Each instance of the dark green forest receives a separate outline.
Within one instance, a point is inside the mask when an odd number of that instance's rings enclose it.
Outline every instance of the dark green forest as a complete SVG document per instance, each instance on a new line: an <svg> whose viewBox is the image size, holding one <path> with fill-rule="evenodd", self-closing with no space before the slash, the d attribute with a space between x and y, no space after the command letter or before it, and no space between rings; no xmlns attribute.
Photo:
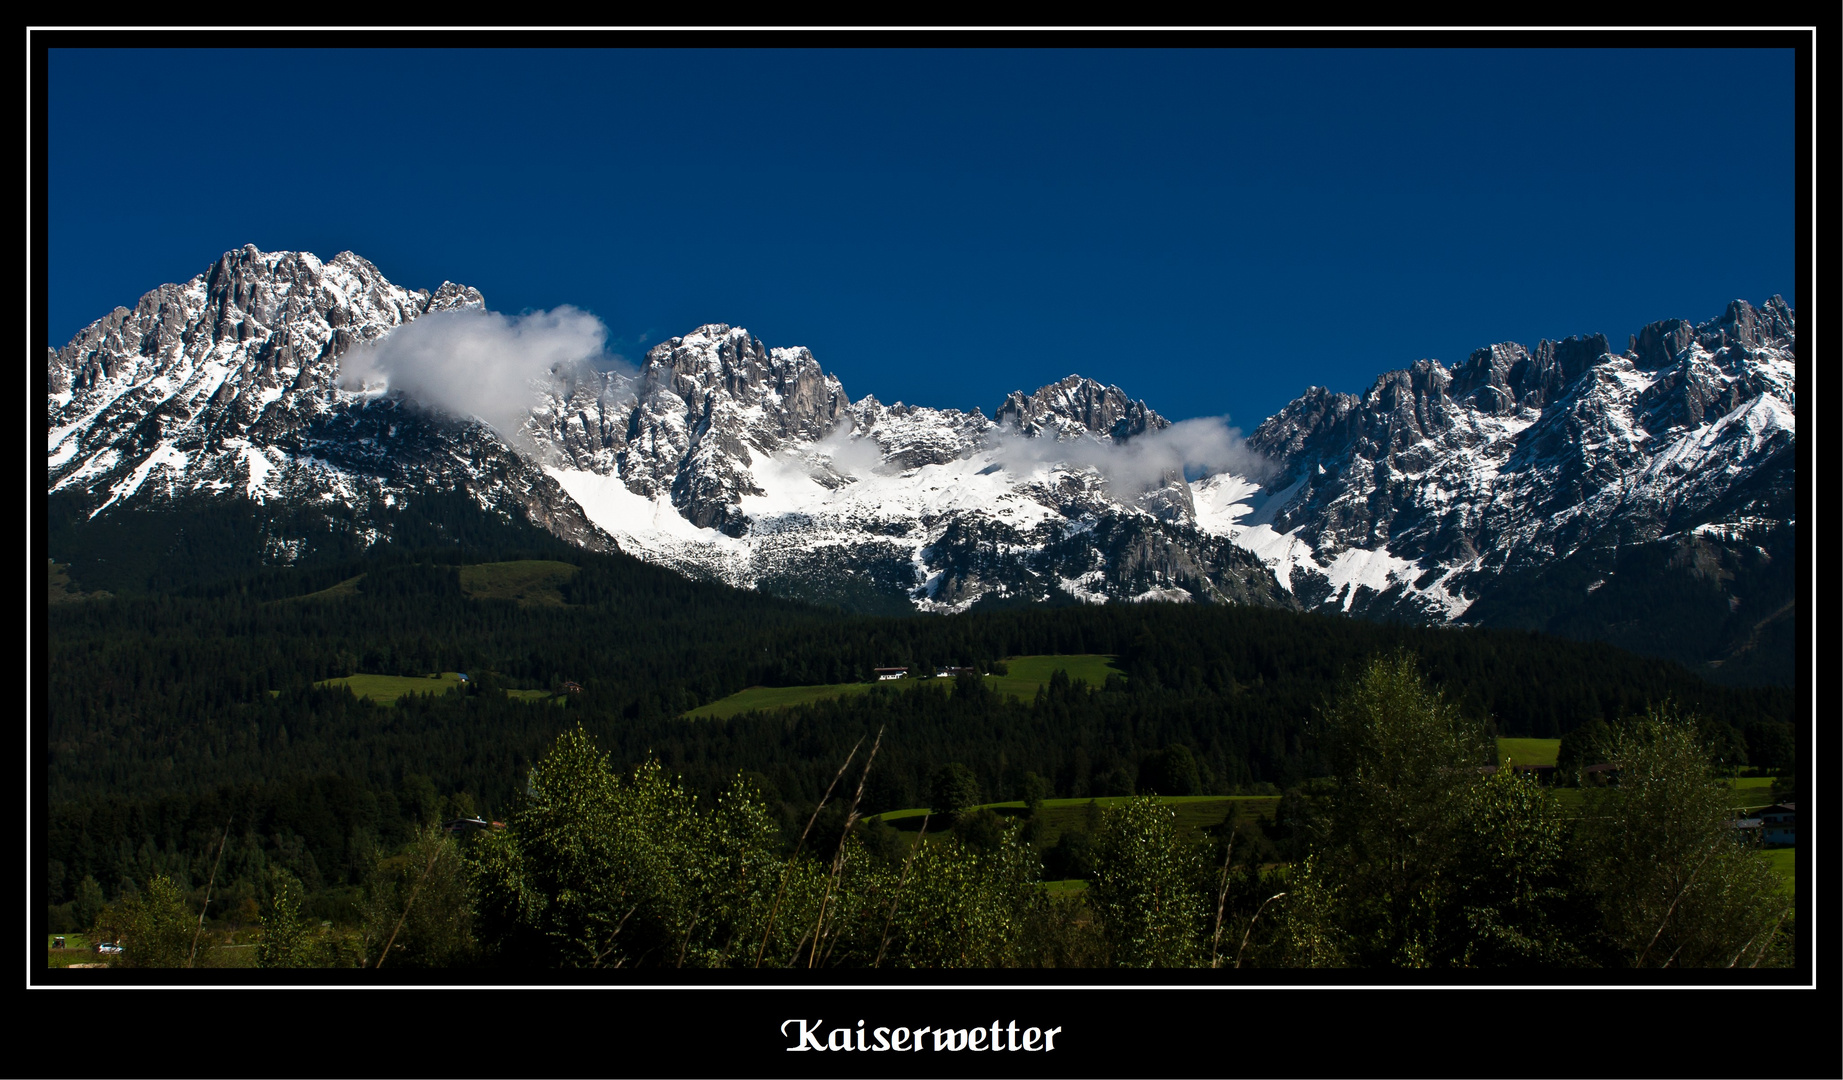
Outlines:
<svg viewBox="0 0 1843 1080"><path fill-rule="evenodd" d="M155 878L199 904L211 878L210 918L233 919L272 902L279 873L307 912L332 920L358 920L381 861L414 845L432 821L525 813L534 765L573 730L607 753L615 774L650 761L705 806L743 777L765 814L777 857L790 851L852 748L878 738L878 755L855 804L860 815L929 804L934 777L961 762L989 799L1143 794L1179 751L1197 794L1304 792L1334 773L1323 726L1334 694L1380 656L1409 656L1453 714L1487 735L1550 737L1616 725L1663 703L1695 720L1697 737L1717 768L1749 764L1780 770L1800 706L1791 690L1715 687L1674 664L1530 632L1402 626L1241 607L1118 605L973 613L949 617L857 617L684 578L625 556L508 543L470 551L452 546L252 573L49 606L38 683L45 753L38 773L47 805L38 848L52 917L74 926L102 903L139 903ZM1058 677L1031 701L999 696L974 677L723 719L682 719L685 711L748 687L865 681L879 665L988 667L1008 655L1112 653L1124 674L1096 687ZM461 566L515 558L555 559L575 566L552 604L469 596ZM445 670L471 673L465 690L378 704L315 682L358 673L418 676ZM569 679L583 691L530 701L506 690L558 690Z"/></svg>

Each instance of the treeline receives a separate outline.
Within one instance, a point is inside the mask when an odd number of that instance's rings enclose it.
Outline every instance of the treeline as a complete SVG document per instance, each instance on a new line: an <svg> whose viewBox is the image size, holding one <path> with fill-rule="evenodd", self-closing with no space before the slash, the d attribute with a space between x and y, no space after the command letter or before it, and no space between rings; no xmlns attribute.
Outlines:
<svg viewBox="0 0 1843 1080"><path fill-rule="evenodd" d="M1590 792L1584 815L1564 816L1550 792L1509 769L1487 774L1488 734L1423 682L1410 656L1377 659L1333 691L1314 741L1331 771L1291 795L1287 866L1274 866L1266 829L1232 817L1204 832L1180 832L1170 809L1146 798L1088 815L1084 893L1055 895L1038 885L1053 859L1036 816L1014 825L968 805L976 785L954 765L934 777L932 832L908 841L887 828L855 825L890 731L856 742L835 767L838 785L791 849L751 776L737 776L714 798L699 797L654 759L623 769L581 727L565 731L543 755L498 827L456 838L426 826L394 853L374 855L353 893L351 929L313 932L301 912L305 883L278 866L262 877L257 966L543 969L962 968L1208 968L1230 981L1240 967L1513 969L1790 967L1798 953L1795 905L1760 852L1738 842L1698 726L1665 708L1627 719L1604 733L1622 783ZM185 943L199 900L168 873L104 906L86 877L77 903L97 912L89 925L122 941L127 965L188 967Z"/></svg>
<svg viewBox="0 0 1843 1080"><path fill-rule="evenodd" d="M1044 777L1063 798L1133 793L1149 757L1182 746L1194 758L1201 793L1286 789L1326 770L1310 735L1330 689L1373 656L1407 648L1462 714L1503 736L1546 736L1619 720L1665 700L1700 716L1721 760L1789 770L1783 737L1798 709L1790 690L1714 688L1672 664L1529 633L1393 626L1251 608L1117 605L920 618L856 618L685 578L630 558L536 544L492 553L571 562L560 607L467 597L456 568L473 557L449 548L257 574L160 593L57 605L47 612L41 699L52 829L47 842L52 904L70 903L86 877L112 895L155 865L190 874L225 817L265 823L250 840L302 879L351 888L364 844L404 837L426 818L398 794L420 776L442 797L489 810L506 806L559 731L579 725L626 765L654 756L695 791L710 797L740 772L751 773L785 832L806 818L848 747L871 731L887 730L880 764L864 794L866 813L921 805L932 773L950 760L968 763L992 798L1020 797L1026 774ZM998 699L981 682L889 689L733 720L680 720L685 711L749 686L858 681L879 665L987 665L1003 656L1051 653L1115 653L1126 676L1099 687L1055 681L1037 701ZM448 669L473 673L468 692L378 705L313 683L358 672L419 676ZM331 823L304 829L290 813L258 810L308 789L326 791ZM557 689L567 678L585 689L546 703L507 698L505 687ZM244 815L230 811L233 790L254 801ZM355 591L321 592L361 575Z"/></svg>

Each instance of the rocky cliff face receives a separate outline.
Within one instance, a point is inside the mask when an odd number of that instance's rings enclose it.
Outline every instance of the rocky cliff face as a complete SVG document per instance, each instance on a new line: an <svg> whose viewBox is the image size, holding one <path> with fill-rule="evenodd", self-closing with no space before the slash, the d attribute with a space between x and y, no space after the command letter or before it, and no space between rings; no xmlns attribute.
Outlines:
<svg viewBox="0 0 1843 1080"><path fill-rule="evenodd" d="M1453 367L1430 359L1381 376L1361 395L1310 388L1247 439L1271 473L1197 475L1141 452L1171 434L1169 421L1119 389L1076 376L1003 400L990 414L852 399L805 348L771 348L743 329L714 323L654 346L637 371L554 370L518 430L502 435L479 421L440 415L388 391L339 385L339 357L431 312L484 307L474 289L403 290L351 252L332 259L243 248L186 284L164 286L101 319L47 358L48 490L85 494L96 513L227 496L346 508L359 527L388 538L377 511L417 491L461 492L488 512L535 524L584 547L612 546L692 574L865 610L961 611L975 605L1144 600L1257 603L1426 621L1524 625L1618 638L1616 604L1646 604L1631 581L1674 582L1671 603L1732 614L1714 636L1758 657L1761 639L1794 607L1774 560L1788 560L1795 531L1796 319L1778 296L1757 308L1741 300L1707 323L1670 319L1641 328L1617 354L1602 335L1487 346ZM311 538L279 539L282 561Z"/></svg>
<svg viewBox="0 0 1843 1080"><path fill-rule="evenodd" d="M371 263L347 251L324 263L310 253L263 252L246 245L185 284L167 285L144 295L133 310L120 307L47 356L48 490L87 496L93 517L118 508L237 496L257 502L332 503L360 511L388 507L416 491L463 492L492 513L530 521L586 547L612 546L551 479L483 424L424 411L392 396L339 387L339 360L348 350L431 312L483 306L479 292L447 282L433 293L393 286ZM272 537L278 562L294 557L309 537Z"/></svg>
<svg viewBox="0 0 1843 1080"><path fill-rule="evenodd" d="M1550 597L1547 616L1530 609L1526 596L1546 569L1563 564L1612 571L1624 549L1645 545L1734 546L1752 550L1763 532L1795 528L1796 332L1792 311L1776 296L1759 308L1737 300L1718 318L1695 326L1679 318L1646 325L1619 354L1601 336L1485 347L1451 370L1432 360L1383 376L1361 397L1312 389L1259 427L1249 441L1281 468L1238 538L1263 552L1282 579L1322 593L1309 606L1423 618L1541 626L1585 605L1606 580L1597 574L1573 598ZM1709 597L1759 614L1781 606L1778 597Z"/></svg>
<svg viewBox="0 0 1843 1080"><path fill-rule="evenodd" d="M609 375L599 387L562 391L535 411L533 442L550 452L551 472L626 550L693 574L846 606L876 610L962 611L976 604L1165 599L1291 603L1252 554L1198 530L1181 475L1140 484L1109 482L1107 455L1169 422L1122 391L1075 375L1030 394L1012 393L989 418L983 412L884 404L868 396L853 402L805 349L769 349L743 330L717 324L656 346L636 380Z"/></svg>

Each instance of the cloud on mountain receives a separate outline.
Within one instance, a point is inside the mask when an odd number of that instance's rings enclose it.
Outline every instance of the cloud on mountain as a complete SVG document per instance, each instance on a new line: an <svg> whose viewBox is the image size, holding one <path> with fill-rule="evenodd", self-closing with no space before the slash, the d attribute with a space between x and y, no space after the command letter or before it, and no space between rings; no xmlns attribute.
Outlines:
<svg viewBox="0 0 1843 1080"><path fill-rule="evenodd" d="M1227 416L1184 419L1161 429L1149 430L1121 443L1090 437L1063 439L1002 434L997 446L999 460L1008 468L1021 469L1049 463L1097 470L1116 494L1127 496L1160 485L1166 477L1177 475L1188 480L1227 471L1259 481L1273 474L1273 464L1248 446L1240 430L1229 425Z"/></svg>
<svg viewBox="0 0 1843 1080"><path fill-rule="evenodd" d="M566 305L515 316L479 310L455 310L432 313L399 327L378 340L351 348L341 359L340 383L349 388L367 386L400 392L421 405L459 416L481 418L507 439L515 437L534 406L548 389L569 386L592 372L629 368L624 359L607 351L608 328L592 314Z"/></svg>

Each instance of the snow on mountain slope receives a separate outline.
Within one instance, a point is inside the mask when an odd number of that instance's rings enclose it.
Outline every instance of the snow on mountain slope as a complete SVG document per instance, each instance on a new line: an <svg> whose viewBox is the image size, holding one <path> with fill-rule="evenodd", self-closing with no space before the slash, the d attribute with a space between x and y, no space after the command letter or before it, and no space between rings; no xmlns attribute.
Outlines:
<svg viewBox="0 0 1843 1080"><path fill-rule="evenodd" d="M377 341L414 319L433 313L483 308L479 292L447 282L433 293L394 286L371 263L347 251L324 263L311 253L268 252L250 246L226 254L206 272L181 285L166 285L143 296L134 309L117 308L47 356L48 491L87 497L91 519L124 505L153 506L233 494L261 503L326 504L358 509L389 507L410 491L459 491L503 518L522 517L590 547L609 545L547 477L478 420L440 416L379 391L341 387L339 359L354 347ZM276 539L277 552L299 551L299 540Z"/></svg>
<svg viewBox="0 0 1843 1080"><path fill-rule="evenodd" d="M389 345L403 327L432 313L485 309L478 292L445 282L436 292L403 290L351 252L330 259L244 247L185 284L162 286L47 353L47 491L83 493L92 516L186 499L228 497L355 510L356 527L384 535L369 519L416 491L462 492L491 513L521 518L590 548L612 545L685 573L863 610L961 611L978 604L1160 600L1257 603L1435 622L1506 618L1508 589L1569 560L1610 563L1619 549L1683 540L1723 545L1794 520L1797 328L1785 301L1733 302L1718 320L1651 323L1616 354L1602 336L1491 346L1450 367L1432 359L1383 375L1361 396L1311 388L1239 443L1216 421L1170 422L1123 391L1076 375L1005 399L991 414L853 399L806 348L769 347L741 328L712 323L654 346L636 372L557 364L533 382L530 414L503 433L475 418L443 415L386 386L340 377L340 359L354 347ZM309 540L276 538L285 558Z"/></svg>
<svg viewBox="0 0 1843 1080"><path fill-rule="evenodd" d="M1226 554L1234 576L1267 577L1253 561L1206 540L1210 555L1165 561L1159 569L1087 564L1076 577L1050 572L1044 548L1090 532L1097 517L1136 520L1129 533L1164 530L1164 523L1134 501L1142 492L1115 492L1100 468L1035 451L1034 441L1083 442L1090 461L1138 432L1166 427L1166 421L1119 391L1074 377L1029 396L1015 393L999 411L1013 427L972 412L882 404L870 396L851 403L835 378L823 376L807 350L768 349L742 330L715 323L655 347L632 388L626 423L586 423L578 400L610 401L628 387L575 388L538 407L531 438L552 455L548 471L625 550L647 559L744 587L773 582L793 592L825 596L800 582L800 578L860 576L864 587L931 611L963 610L984 598L1041 600L1059 590L1084 599L1127 593L1123 574L1144 577L1176 598L1189 597L1172 574L1207 579ZM603 433L601 445L584 445L596 429Z"/></svg>

